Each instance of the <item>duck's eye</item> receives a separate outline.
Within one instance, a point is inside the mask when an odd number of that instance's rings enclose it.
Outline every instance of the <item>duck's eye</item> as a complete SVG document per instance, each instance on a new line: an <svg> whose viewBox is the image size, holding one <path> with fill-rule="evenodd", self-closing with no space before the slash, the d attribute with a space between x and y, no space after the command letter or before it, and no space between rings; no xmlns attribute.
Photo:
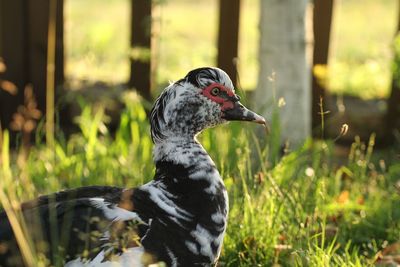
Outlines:
<svg viewBox="0 0 400 267"><path fill-rule="evenodd" d="M219 95L220 91L220 88L216 87L212 88L210 92L211 94L211 95L215 96Z"/></svg>

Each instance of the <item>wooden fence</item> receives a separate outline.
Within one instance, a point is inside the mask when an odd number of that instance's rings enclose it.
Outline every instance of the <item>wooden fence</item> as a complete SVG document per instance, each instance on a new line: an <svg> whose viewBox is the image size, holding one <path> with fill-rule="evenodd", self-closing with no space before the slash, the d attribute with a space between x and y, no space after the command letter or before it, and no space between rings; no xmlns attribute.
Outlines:
<svg viewBox="0 0 400 267"><path fill-rule="evenodd" d="M0 89L0 119L2 127L8 127L12 116L16 111L18 106L22 104L24 100L24 87L29 84L33 86L39 110L45 111L46 103L46 83L48 30L49 16L49 0L0 0L0 56L5 63L6 69L3 73L0 73L0 80L10 81L15 84L18 89L16 96ZM55 72L56 84L58 86L63 84L64 78L63 37L63 5L59 4L57 10L56 32L57 32Z"/></svg>
<svg viewBox="0 0 400 267"><path fill-rule="evenodd" d="M3 90L0 90L0 121L3 128L9 125L11 119L17 108L23 101L23 88L28 84L32 84L37 100L39 109L45 114L46 89L46 71L47 39L49 16L49 1L58 1L56 27L57 31L56 38L55 87L62 86L64 79L63 37L63 0L0 0L0 56L4 61L7 67L6 71L0 74L0 80L8 80L12 82L20 89L17 95L13 96ZM217 65L227 71L235 83L237 76L236 59L238 55L238 45L240 6L240 0L219 0L219 24ZM313 64L328 64L328 58L331 22L334 0L314 0L314 32L315 40ZM150 32L151 14L151 0L131 0L131 48L137 48L151 50ZM151 100L151 64L150 59L146 61L139 58L131 58L130 78L127 82L130 86L138 89L141 95L147 99ZM312 73L312 99L313 129L317 127L320 122L320 97L324 97L326 88L319 84ZM391 96L388 101L388 107L387 123L389 132L394 126L394 122L400 115L400 91L394 84Z"/></svg>

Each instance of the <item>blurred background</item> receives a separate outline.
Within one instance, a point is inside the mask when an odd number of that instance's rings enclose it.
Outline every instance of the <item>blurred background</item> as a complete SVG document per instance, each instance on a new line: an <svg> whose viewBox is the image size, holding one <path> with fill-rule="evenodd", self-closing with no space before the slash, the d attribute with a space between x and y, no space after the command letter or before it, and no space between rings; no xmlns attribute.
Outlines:
<svg viewBox="0 0 400 267"><path fill-rule="evenodd" d="M120 106L118 97L121 93L135 88L143 98L144 105L149 108L154 97L171 81L181 78L191 69L202 66L218 66L227 71L243 94L247 94L252 105L252 91L263 91L260 77L271 75L275 70L259 70L262 59L271 62L267 55L260 53L260 41L271 37L262 28L262 6L271 6L274 1L250 0L157 0L153 1L135 0L57 0L17 1L0 0L0 73L1 77L0 104L1 126L13 130L21 129L21 122L15 122L15 114L22 111L17 108L26 102L26 88L32 92L38 110L43 117L46 112L46 101L54 99L59 115L59 123L69 129L73 116L77 115L76 101L77 95L89 101L105 101L109 112L118 114ZM300 68L307 70L300 75L306 76L304 89L306 99L301 105L311 106L299 114L310 118L310 122L305 121L301 127L310 128L299 138L303 140L312 132L315 137L336 137L343 124L350 125L348 134L340 141L350 143L357 134L366 140L373 132L377 133L379 143L390 144L398 137L399 95L395 80L399 77L395 52L400 50L400 41L396 42L399 20L399 5L397 0L328 0L302 1L302 6L291 3L286 4L300 11L298 27L303 28L297 42L304 42L304 56L307 60ZM288 72L278 73L278 79L288 79L295 85L299 79L290 76L290 53L276 51L282 59L288 58ZM282 23L267 16L265 24L274 25L277 35L291 35ZM321 102L324 110L325 128L321 131ZM34 113L27 116L37 120L40 115ZM282 87L277 83L277 90L291 90ZM269 118L271 111L265 111L265 115Z"/></svg>

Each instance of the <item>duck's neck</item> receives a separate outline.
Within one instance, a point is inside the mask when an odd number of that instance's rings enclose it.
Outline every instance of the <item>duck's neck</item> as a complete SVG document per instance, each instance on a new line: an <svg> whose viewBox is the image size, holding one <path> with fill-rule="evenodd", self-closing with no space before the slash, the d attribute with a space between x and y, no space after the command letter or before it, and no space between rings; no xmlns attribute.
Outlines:
<svg viewBox="0 0 400 267"><path fill-rule="evenodd" d="M183 253L188 253L194 257L203 260L208 257L207 261L214 263L220 253L222 242L226 227L229 205L227 192L214 163L204 149L194 138L190 139L180 138L172 138L156 144L153 151L156 165L156 171L155 180L149 183L150 185L145 188L156 199L155 203L169 203L174 211L183 211L182 214L188 214L188 219L182 218L181 215L164 210L174 222L169 229L172 229L176 223L180 226L179 231L188 232L188 238L185 242L186 247L179 247ZM183 229L181 225L187 225Z"/></svg>
<svg viewBox="0 0 400 267"><path fill-rule="evenodd" d="M155 161L159 178L162 179L163 175L170 179L177 179L177 182L182 179L187 179L199 181L205 185L205 190L207 193L214 194L218 192L223 187L223 183L215 164L202 146L195 138L174 137L166 139L161 142L155 144L153 152L154 161Z"/></svg>

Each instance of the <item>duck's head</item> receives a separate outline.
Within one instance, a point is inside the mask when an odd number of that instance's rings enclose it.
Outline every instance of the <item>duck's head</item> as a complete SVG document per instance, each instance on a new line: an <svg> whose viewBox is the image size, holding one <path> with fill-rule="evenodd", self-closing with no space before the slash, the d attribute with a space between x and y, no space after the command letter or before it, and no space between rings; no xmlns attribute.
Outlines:
<svg viewBox="0 0 400 267"><path fill-rule="evenodd" d="M222 70L218 68L207 67L192 70L182 79L168 86L157 99L151 113L151 132L152 138L154 143L161 142L169 138L182 137L187 137L192 138L204 129L233 120L240 121L250 121L266 125L265 119L259 115L243 106L240 102L240 97L235 94L232 82L228 75Z"/></svg>

